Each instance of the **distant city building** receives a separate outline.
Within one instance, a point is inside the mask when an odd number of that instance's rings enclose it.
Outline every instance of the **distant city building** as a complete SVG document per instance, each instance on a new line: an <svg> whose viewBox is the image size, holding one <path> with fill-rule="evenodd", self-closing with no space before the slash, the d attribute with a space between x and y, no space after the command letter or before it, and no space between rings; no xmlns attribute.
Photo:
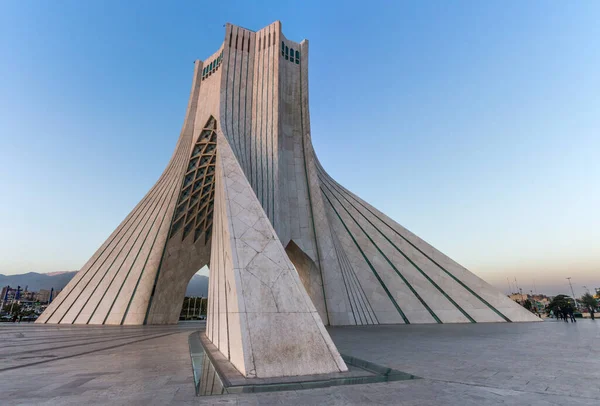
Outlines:
<svg viewBox="0 0 600 406"><path fill-rule="evenodd" d="M19 300L22 301L33 301L35 300L35 296L37 292L27 291L22 291L20 294L20 296Z"/></svg>
<svg viewBox="0 0 600 406"><path fill-rule="evenodd" d="M42 289L40 289L39 293L38 291L35 297L36 301L40 302L41 303L46 303L49 301L50 297L50 290Z"/></svg>
<svg viewBox="0 0 600 406"><path fill-rule="evenodd" d="M518 303L524 303L527 299L528 301L528 295L526 294L520 294L514 293L509 296L509 298L512 300Z"/></svg>
<svg viewBox="0 0 600 406"><path fill-rule="evenodd" d="M2 288L0 296L0 301L4 301L9 299L9 296L10 294L11 296L10 290L8 296L7 293L7 289L10 289L6 286ZM12 300L12 296L10 299L11 300Z"/></svg>
<svg viewBox="0 0 600 406"><path fill-rule="evenodd" d="M46 305L60 293L60 290L52 290L42 289L38 292L25 290L20 290L17 298L17 287L11 287L3 286L0 292L0 302L7 304L17 303L27 308L39 308L39 305Z"/></svg>
<svg viewBox="0 0 600 406"><path fill-rule="evenodd" d="M12 301L16 299L17 293L17 287L12 287L4 286L1 291L0 300L8 301ZM23 291L21 289L20 294L22 295Z"/></svg>
<svg viewBox="0 0 600 406"><path fill-rule="evenodd" d="M545 295L540 294L532 295L518 293L514 293L508 296L510 299L522 305L524 305L526 301L530 301L534 309L540 312L544 310L548 305L550 303L550 299Z"/></svg>

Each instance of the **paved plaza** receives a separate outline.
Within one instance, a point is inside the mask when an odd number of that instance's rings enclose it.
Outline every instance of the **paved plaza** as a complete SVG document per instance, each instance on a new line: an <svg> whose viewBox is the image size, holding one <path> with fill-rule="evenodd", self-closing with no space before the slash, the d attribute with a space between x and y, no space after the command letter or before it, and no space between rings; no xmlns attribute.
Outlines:
<svg viewBox="0 0 600 406"><path fill-rule="evenodd" d="M575 324L549 320L543 323L394 326L340 327L329 330L340 352L413 374L423 378L418 380L268 393L202 397L196 397L187 338L192 332L205 329L203 324L193 323L170 326L134 326L128 327L0 324L0 383L1 403L13 405L91 405L95 404L192 405L198 404L251 405L275 404L296 405L392 404L405 405L600 405L600 321L582 320Z"/></svg>

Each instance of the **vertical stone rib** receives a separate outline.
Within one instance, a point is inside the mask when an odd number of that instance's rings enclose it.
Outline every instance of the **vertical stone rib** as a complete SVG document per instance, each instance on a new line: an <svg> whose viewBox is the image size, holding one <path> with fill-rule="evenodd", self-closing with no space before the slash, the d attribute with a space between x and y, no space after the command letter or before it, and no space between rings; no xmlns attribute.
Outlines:
<svg viewBox="0 0 600 406"><path fill-rule="evenodd" d="M272 164L270 161L270 147L269 149L271 135L270 126L270 122L271 118L269 105L272 104L272 99L270 95L271 85L271 59L270 55L271 47L269 46L270 32L270 26L265 33L264 38L266 45L263 52L266 60L266 66L265 70L266 74L265 85L265 110L264 117L265 121L264 128L264 151L265 161L264 194L263 207L268 218L270 211L270 171L269 169Z"/></svg>
<svg viewBox="0 0 600 406"><path fill-rule="evenodd" d="M275 179L274 181L275 171L274 167L276 163L274 150L276 134L276 128L274 124L276 120L274 115L274 111L275 100L279 99L275 91L276 63L275 63L278 58L277 48L273 46L273 41L269 41L270 67L271 67L270 78L271 100L270 123L271 132L270 130L271 171L270 180L271 178L270 189L270 218L276 229L275 208ZM275 40L276 34L275 26L272 26L271 35Z"/></svg>
<svg viewBox="0 0 600 406"><path fill-rule="evenodd" d="M259 149L260 159L260 175L259 179L260 187L257 193L262 206L264 207L265 201L264 195L265 193L265 146L266 142L265 137L265 106L267 102L265 95L265 85L267 82L266 78L267 73L266 62L266 54L264 45L265 43L265 36L263 31L261 34L261 44L259 52L261 62L260 75L260 87L261 91L260 96L259 135L259 139L260 145Z"/></svg>
<svg viewBox="0 0 600 406"><path fill-rule="evenodd" d="M238 138L240 153L241 153L239 158L244 172L248 177L247 155L245 145L245 133L243 129L245 121L245 90L247 85L245 77L245 72L247 68L247 52L245 52L245 48L247 37L245 30L242 30L241 43L241 48L239 52L239 60L238 65L239 79L237 80L238 86L236 90L237 103L236 130L238 134Z"/></svg>
<svg viewBox="0 0 600 406"><path fill-rule="evenodd" d="M244 147L246 155L247 166L248 170L247 175L251 184L253 184L252 175L252 170L253 166L252 159L252 114L254 82L253 78L254 70L254 44L255 37L253 33L248 33L247 46L248 54L246 60L246 84L244 88L245 93L244 114L244 137L245 142Z"/></svg>

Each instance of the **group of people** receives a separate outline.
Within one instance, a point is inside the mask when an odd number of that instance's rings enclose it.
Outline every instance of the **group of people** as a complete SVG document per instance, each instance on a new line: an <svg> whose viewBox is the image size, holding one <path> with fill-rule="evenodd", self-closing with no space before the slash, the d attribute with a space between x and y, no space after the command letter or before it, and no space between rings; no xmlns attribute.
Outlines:
<svg viewBox="0 0 600 406"><path fill-rule="evenodd" d="M554 315L555 316L557 320L562 320L566 322L570 321L572 322L576 322L576 319L574 315L574 309L570 307L568 308L558 308Z"/></svg>

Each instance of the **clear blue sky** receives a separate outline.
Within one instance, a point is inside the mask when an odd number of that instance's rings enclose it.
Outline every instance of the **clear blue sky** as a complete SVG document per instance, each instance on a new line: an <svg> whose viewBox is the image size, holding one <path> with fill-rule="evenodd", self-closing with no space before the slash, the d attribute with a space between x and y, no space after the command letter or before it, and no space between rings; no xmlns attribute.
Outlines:
<svg viewBox="0 0 600 406"><path fill-rule="evenodd" d="M278 19L288 39L310 39L310 102L313 138L319 158L333 177L453 258L506 291L506 277L516 278L525 290L532 289L534 278L538 289L553 293L566 291L565 276L572 276L577 295L583 292L582 284L600 288L600 2L518 1L397 2L247 1L232 2L70 1L3 1L0 5L0 274L78 269L156 181L170 157L182 125L195 59L204 59L216 50L223 39L225 21L256 30Z"/></svg>

